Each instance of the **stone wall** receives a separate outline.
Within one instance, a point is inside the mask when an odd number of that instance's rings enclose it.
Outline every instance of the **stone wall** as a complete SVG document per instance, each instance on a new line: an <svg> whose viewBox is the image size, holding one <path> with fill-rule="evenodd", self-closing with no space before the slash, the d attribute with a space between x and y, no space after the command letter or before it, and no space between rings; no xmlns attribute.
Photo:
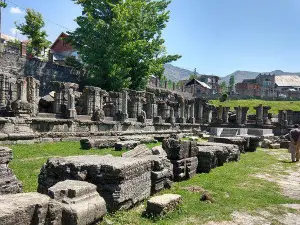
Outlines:
<svg viewBox="0 0 300 225"><path fill-rule="evenodd" d="M40 92L42 97L47 94L51 91L51 87L49 85L51 81L72 82L77 83L80 81L80 77L84 75L83 74L71 68L54 64L50 62L43 62L38 59L26 59L25 57L21 57L18 55L4 52L0 54L0 73L7 73L15 75L17 77L28 76L32 76L40 81L41 86L40 87Z"/></svg>

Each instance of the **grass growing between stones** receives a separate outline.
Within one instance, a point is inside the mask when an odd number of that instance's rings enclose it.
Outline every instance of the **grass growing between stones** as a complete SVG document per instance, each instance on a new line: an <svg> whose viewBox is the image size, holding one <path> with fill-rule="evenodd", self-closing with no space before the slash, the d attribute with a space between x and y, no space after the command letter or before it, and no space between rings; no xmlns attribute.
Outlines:
<svg viewBox="0 0 300 225"><path fill-rule="evenodd" d="M199 174L187 181L175 183L171 189L163 191L159 195L163 193L171 193L183 195L183 203L177 211L171 213L164 217L148 219L141 216L146 204L146 201L141 205L129 211L122 211L107 217L106 221L116 224L203 224L209 221L213 221L230 220L230 215L235 211L242 211L253 212L258 209L269 209L275 208L279 213L282 206L279 204L294 203L299 203L300 201L290 199L282 195L278 185L255 177L254 174L266 172L270 173L270 166L284 163L285 168L289 167L292 168L296 164L288 164L280 161L273 156L259 150L258 152L242 155L240 162L229 163L213 170L208 174ZM214 203L201 202L200 197L203 192L201 189L208 191L213 196Z"/></svg>
<svg viewBox="0 0 300 225"><path fill-rule="evenodd" d="M9 146L13 151L13 160L9 165L16 175L18 179L22 181L23 187L24 192L31 192L37 190L37 185L38 175L42 166L46 162L48 158L55 157L60 157L82 155L104 155L111 154L114 156L121 156L124 151L115 151L111 148L98 150L81 150L79 142L67 142L49 143L45 143L30 145L17 145ZM148 144L147 147L152 147L160 144Z"/></svg>
<svg viewBox="0 0 300 225"><path fill-rule="evenodd" d="M183 201L182 205L176 210L160 218L146 218L141 215L145 209L146 201L132 209L127 211L122 211L106 216L102 224L204 224L209 221L213 221L230 220L230 215L235 211L255 213L255 210L260 209L273 210L276 212L281 213L285 210L281 204L300 203L300 201L291 199L281 195L279 186L275 183L264 180L254 176L256 174L261 174L265 173L272 174L284 173L285 169L293 169L297 164L288 163L288 154L286 160L280 159L274 155L268 154L266 150L259 149L257 152L244 154L241 157L241 161L227 164L213 170L208 174L198 174L190 180L176 183L169 189L158 194L171 193L182 195ZM80 149L79 142L62 142L58 143L49 143L30 145L20 145L10 146L13 150L14 158L10 165L16 175L23 183L25 192L36 191L37 185L37 177L43 164L51 157L81 155L102 155L111 154L115 156L120 156L123 152L114 151L113 149L93 150L86 151ZM200 197L204 190L207 191L213 196L213 203L209 203L200 201ZM158 144L150 144L149 148Z"/></svg>
<svg viewBox="0 0 300 225"><path fill-rule="evenodd" d="M271 106L271 110L269 112L274 114L278 114L278 110L289 110L300 111L300 102L298 101L270 101L262 100L250 99L248 100L229 100L225 102L221 102L218 100L211 100L210 103L216 106L222 105L223 106L230 107L231 110L234 110L234 107L240 106L245 107L249 107L249 109L248 113L253 114L255 114L255 110L252 108L257 106L260 104L267 106Z"/></svg>

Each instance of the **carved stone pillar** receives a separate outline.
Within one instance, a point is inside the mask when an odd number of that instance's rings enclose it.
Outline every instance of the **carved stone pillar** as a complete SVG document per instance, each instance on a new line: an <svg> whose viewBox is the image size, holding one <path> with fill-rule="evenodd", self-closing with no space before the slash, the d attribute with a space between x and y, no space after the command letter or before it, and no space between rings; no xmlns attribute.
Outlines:
<svg viewBox="0 0 300 225"><path fill-rule="evenodd" d="M106 95L107 97L107 92L101 89L101 88L90 86L86 86L83 91L84 98L85 104L84 102L85 107L84 107L86 116L87 115L92 115L95 110L98 109L103 110L104 98Z"/></svg>
<svg viewBox="0 0 300 225"><path fill-rule="evenodd" d="M180 115L179 122L182 123L186 123L185 112L185 100L183 99L181 99L180 106Z"/></svg>
<svg viewBox="0 0 300 225"><path fill-rule="evenodd" d="M77 115L75 107L75 98L74 91L73 89L69 89L68 92L68 113L67 111L68 118L72 119L76 118Z"/></svg>
<svg viewBox="0 0 300 225"><path fill-rule="evenodd" d="M269 112L269 110L272 108L269 106L263 106L263 123L266 125L270 125L271 123L271 122L268 116Z"/></svg>
<svg viewBox="0 0 300 225"><path fill-rule="evenodd" d="M122 116L123 118L121 119L125 120L128 119L128 94L126 90L123 90L122 95Z"/></svg>
<svg viewBox="0 0 300 225"><path fill-rule="evenodd" d="M263 124L263 107L261 103L259 106L253 108L256 110L256 123L258 126L262 126Z"/></svg>
<svg viewBox="0 0 300 225"><path fill-rule="evenodd" d="M242 115L241 122L242 124L246 124L247 122L247 113L249 109L249 107L242 107Z"/></svg>
<svg viewBox="0 0 300 225"><path fill-rule="evenodd" d="M219 105L217 109L217 123L222 124L223 122L223 106L221 105Z"/></svg>
<svg viewBox="0 0 300 225"><path fill-rule="evenodd" d="M236 122L238 125L242 125L242 107L240 106L238 107L234 107L234 108L236 111Z"/></svg>
<svg viewBox="0 0 300 225"><path fill-rule="evenodd" d="M190 106L190 123L194 124L195 122L195 115L194 117L195 111L195 104L193 101Z"/></svg>
<svg viewBox="0 0 300 225"><path fill-rule="evenodd" d="M203 108L204 110L203 104L200 100L199 102L198 109L198 118L200 123L204 122L203 121Z"/></svg>
<svg viewBox="0 0 300 225"><path fill-rule="evenodd" d="M230 108L231 107L223 107L223 123L228 124L229 121L228 120L229 116L228 115Z"/></svg>

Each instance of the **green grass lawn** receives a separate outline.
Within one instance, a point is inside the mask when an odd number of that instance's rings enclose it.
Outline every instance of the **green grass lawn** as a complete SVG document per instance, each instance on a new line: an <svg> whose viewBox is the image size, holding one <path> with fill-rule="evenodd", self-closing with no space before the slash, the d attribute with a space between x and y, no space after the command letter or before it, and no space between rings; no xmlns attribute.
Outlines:
<svg viewBox="0 0 300 225"><path fill-rule="evenodd" d="M145 202L128 211L120 211L112 215L107 215L105 221L116 224L202 224L208 221L216 220L228 220L232 212L237 210L242 211L253 211L262 208L276 206L276 210L280 213L280 208L279 204L290 203L300 203L300 201L290 199L281 195L279 188L277 184L254 177L253 174L266 172L270 173L270 169L277 163L286 168L297 166L294 164L283 162L261 150L256 151L258 152L243 154L240 161L226 164L213 170L208 174L198 174L190 180L181 182L175 183L170 190L166 190L160 193L176 193L182 195L183 199L183 204L175 211L159 219L152 218L152 219L142 217L142 213L144 209ZM95 154L99 155L112 154L119 157L123 152L117 152L110 149L85 151L80 149L79 143L68 142L66 143L53 143L30 145L20 145L10 146L13 150L14 158L10 165L16 175L24 183L24 192L36 191L37 185L37 176L41 167L49 157L60 156ZM193 187L200 187L210 192L215 202L209 204L199 200L202 192L196 192L189 190Z"/></svg>
<svg viewBox="0 0 300 225"><path fill-rule="evenodd" d="M289 110L300 111L300 101L273 101L259 100L251 99L249 100L229 100L225 102L221 102L218 100L214 100L208 101L212 104L216 106L222 105L223 106L230 107L232 111L233 109L234 111L234 107L239 106L239 105L243 107L249 107L249 109L248 113L253 114L255 114L255 111L253 107L255 107L261 104L265 106L271 106L271 110L269 112L274 114L278 114L278 110Z"/></svg>

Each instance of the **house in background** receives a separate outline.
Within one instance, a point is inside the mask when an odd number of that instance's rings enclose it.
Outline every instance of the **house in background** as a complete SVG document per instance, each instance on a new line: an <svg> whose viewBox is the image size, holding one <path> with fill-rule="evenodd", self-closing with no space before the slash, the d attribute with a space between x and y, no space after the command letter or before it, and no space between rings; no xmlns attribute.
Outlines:
<svg viewBox="0 0 300 225"><path fill-rule="evenodd" d="M187 93L188 92L196 94L215 94L220 93L221 89L220 88L219 82L218 84L220 78L218 76L212 75L200 75L199 77L191 79L192 80L183 80L182 82L186 83L185 84L184 89Z"/></svg>
<svg viewBox="0 0 300 225"><path fill-rule="evenodd" d="M212 89L209 85L194 78L193 78L185 84L184 89L185 91L196 95L203 94L211 94Z"/></svg>
<svg viewBox="0 0 300 225"><path fill-rule="evenodd" d="M68 36L66 33L62 32L55 41L50 48L50 61L52 61L58 64L63 65L65 64L65 60L67 56L68 57L73 56L77 58L79 57L77 52L72 46L72 45L65 40Z"/></svg>
<svg viewBox="0 0 300 225"><path fill-rule="evenodd" d="M273 74L260 74L254 79L246 79L241 82L236 84L236 90L239 95L246 96L255 96L264 98L265 97L274 97L287 96L292 97L290 96L296 97L296 96L300 97L300 77L296 75L282 75L278 76Z"/></svg>

